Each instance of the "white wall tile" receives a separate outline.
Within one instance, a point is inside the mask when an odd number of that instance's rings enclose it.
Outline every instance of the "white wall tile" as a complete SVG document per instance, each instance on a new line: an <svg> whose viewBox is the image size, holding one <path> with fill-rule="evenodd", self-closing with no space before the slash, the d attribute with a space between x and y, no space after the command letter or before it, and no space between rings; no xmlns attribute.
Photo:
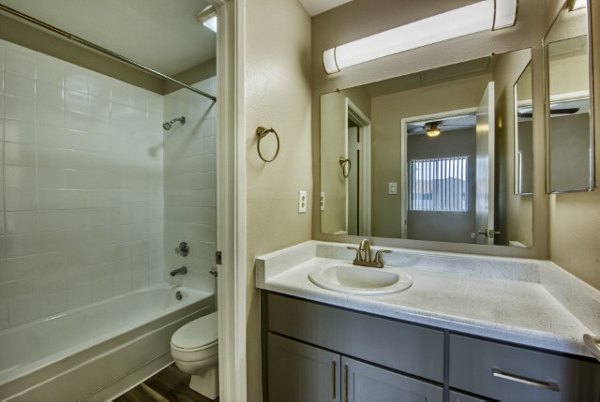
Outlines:
<svg viewBox="0 0 600 402"><path fill-rule="evenodd" d="M27 98L9 95L4 95L4 114L6 119L10 119L28 122L30 122L34 119L35 105L34 100Z"/></svg>
<svg viewBox="0 0 600 402"><path fill-rule="evenodd" d="M4 94L28 99L34 99L36 92L35 79L31 78L28 78L8 72L5 72L4 77Z"/></svg>
<svg viewBox="0 0 600 402"><path fill-rule="evenodd" d="M9 72L26 78L32 79L36 79L36 62L35 57L36 53L22 47L5 42L5 72Z"/></svg>

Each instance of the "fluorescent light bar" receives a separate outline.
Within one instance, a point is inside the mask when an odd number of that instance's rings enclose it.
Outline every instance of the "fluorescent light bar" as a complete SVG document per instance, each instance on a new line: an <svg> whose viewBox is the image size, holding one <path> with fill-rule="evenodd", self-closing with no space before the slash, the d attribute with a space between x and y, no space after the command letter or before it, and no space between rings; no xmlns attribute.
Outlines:
<svg viewBox="0 0 600 402"><path fill-rule="evenodd" d="M196 15L196 19L201 22L205 26L215 32L217 32L217 20L216 11L213 6L208 6Z"/></svg>
<svg viewBox="0 0 600 402"><path fill-rule="evenodd" d="M383 57L439 42L483 31L506 28L514 25L516 18L517 0L486 0L417 21L326 50L323 54L323 61L326 72L330 74L340 71L345 68Z"/></svg>
<svg viewBox="0 0 600 402"><path fill-rule="evenodd" d="M571 11L582 8L587 7L587 0L569 0L568 3L568 9Z"/></svg>

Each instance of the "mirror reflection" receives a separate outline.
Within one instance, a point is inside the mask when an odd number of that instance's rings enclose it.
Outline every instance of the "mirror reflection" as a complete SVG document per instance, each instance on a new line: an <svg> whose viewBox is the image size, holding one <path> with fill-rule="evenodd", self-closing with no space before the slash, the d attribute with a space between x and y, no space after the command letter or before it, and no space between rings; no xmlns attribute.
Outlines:
<svg viewBox="0 0 600 402"><path fill-rule="evenodd" d="M531 141L531 119L521 128L523 140L515 147L515 125L522 123L517 116L519 103L531 113L531 51L527 49L483 58L326 94L321 96L321 232L329 234L343 234L451 242L506 245L531 247L531 197L515 202L516 172L515 154L525 153L522 162L531 164L532 146L526 144L527 138ZM531 177L519 185L531 192ZM518 175L525 177L524 168Z"/></svg>
<svg viewBox="0 0 600 402"><path fill-rule="evenodd" d="M593 139L590 121L589 71L588 40L587 36L583 35L549 43L547 49L549 72L549 107L547 111L549 116L549 177L549 191L553 193L591 190L593 186Z"/></svg>
<svg viewBox="0 0 600 402"><path fill-rule="evenodd" d="M517 124L515 124L515 155L514 159L515 179L515 194L520 195L531 195L533 192L533 129L532 118L533 114L531 84L532 77L531 68L531 63L529 63L524 70L514 87L514 98L516 103L517 117Z"/></svg>

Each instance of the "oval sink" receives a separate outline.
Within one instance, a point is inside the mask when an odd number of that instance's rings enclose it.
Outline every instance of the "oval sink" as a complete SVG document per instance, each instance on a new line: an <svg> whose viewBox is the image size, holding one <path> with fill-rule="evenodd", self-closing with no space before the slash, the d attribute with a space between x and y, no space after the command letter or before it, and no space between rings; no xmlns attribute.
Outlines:
<svg viewBox="0 0 600 402"><path fill-rule="evenodd" d="M309 273L309 279L316 285L323 288L344 293L367 295L388 294L402 291L408 288L412 285L412 281L411 277L397 268L370 268L346 265L335 265L337 266L320 267L314 270Z"/></svg>

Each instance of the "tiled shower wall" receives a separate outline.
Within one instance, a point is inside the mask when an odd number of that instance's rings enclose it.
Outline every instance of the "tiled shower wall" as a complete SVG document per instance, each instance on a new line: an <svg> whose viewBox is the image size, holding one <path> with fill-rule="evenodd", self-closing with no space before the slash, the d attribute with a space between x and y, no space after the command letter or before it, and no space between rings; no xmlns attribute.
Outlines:
<svg viewBox="0 0 600 402"><path fill-rule="evenodd" d="M0 329L13 326L126 292L164 279L163 240L163 97L116 80L4 41L0 41L0 159Z"/></svg>
<svg viewBox="0 0 600 402"><path fill-rule="evenodd" d="M175 124L173 129L165 133L164 163L165 167L165 233L165 262L169 270L185 265L190 270L187 275L174 277L173 281L198 289L213 292L216 280L209 273L214 262L216 247L216 188L215 105L212 101L187 90L182 89L164 97L165 121L184 115L187 120L185 125ZM193 85L210 94L216 93L216 80L214 77ZM186 241L190 247L189 255L184 258L173 251L181 241Z"/></svg>

